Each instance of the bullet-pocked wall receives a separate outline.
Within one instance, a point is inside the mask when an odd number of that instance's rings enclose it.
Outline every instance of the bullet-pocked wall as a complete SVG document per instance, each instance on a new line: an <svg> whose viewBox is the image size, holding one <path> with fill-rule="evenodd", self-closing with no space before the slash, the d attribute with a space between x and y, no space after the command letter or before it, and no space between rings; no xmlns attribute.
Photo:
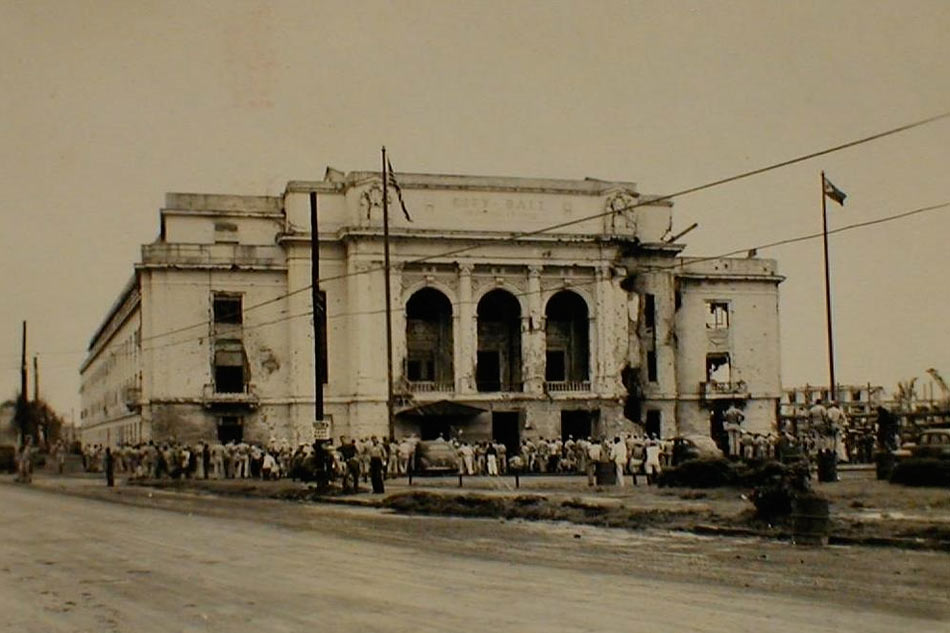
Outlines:
<svg viewBox="0 0 950 633"><path fill-rule="evenodd" d="M135 283L140 296L140 436L157 438L241 437L266 441L273 435L296 442L312 440L315 420L314 318L325 321L323 411L333 436L389 436L386 313L391 317L395 435L419 428L418 417L451 410L440 402L464 405L452 427L469 437L504 439L614 434L644 429L664 436L703 428L708 396L730 388L726 380L705 393L706 354L717 352L704 332L707 295L730 300L735 331L728 334L730 361L755 392L747 398L747 408L759 425L759 402L777 394L778 315L775 265L721 260L718 266L744 269L727 280L720 269L677 257L683 245L668 242L672 232L671 204L639 193L635 184L597 181L398 174L409 218L390 189L390 304L385 301L382 182L378 173L328 171L322 181L291 181L282 197L168 194L157 241L143 246ZM90 399L96 388L86 382L107 334L119 325L119 313L110 309L82 376ZM326 302L326 313L314 312L311 286L316 282ZM85 425L90 438L113 423L100 417ZM310 265L313 238L319 243L319 280ZM311 235L311 199L317 204L318 236ZM756 348L775 349L775 356L759 357ZM227 316L235 304L241 309L238 321Z"/></svg>

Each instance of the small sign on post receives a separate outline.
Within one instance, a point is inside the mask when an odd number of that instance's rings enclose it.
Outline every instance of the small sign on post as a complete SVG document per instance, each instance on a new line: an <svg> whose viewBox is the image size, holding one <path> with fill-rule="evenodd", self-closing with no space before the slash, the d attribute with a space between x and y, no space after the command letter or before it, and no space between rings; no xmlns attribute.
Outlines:
<svg viewBox="0 0 950 633"><path fill-rule="evenodd" d="M330 430L330 422L326 420L321 421L313 421L313 432L314 440L319 441L326 441L331 439Z"/></svg>

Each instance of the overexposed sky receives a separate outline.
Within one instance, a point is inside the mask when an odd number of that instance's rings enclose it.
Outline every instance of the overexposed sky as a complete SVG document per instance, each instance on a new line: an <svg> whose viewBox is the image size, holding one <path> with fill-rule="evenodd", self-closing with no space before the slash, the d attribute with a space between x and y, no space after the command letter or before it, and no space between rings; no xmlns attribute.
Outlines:
<svg viewBox="0 0 950 633"><path fill-rule="evenodd" d="M288 179L320 179L327 164L345 170L377 168L379 147L385 143L398 171L633 180L647 193L669 193L950 111L950 4L942 0L782 2L291 1L0 0L0 262L0 398L12 397L18 388L20 321L29 320L29 354L40 354L40 391L63 413L79 409L78 368L89 339L132 271L141 244L154 240L165 191L279 195ZM831 228L950 201L950 118L922 128L677 200L674 210L674 230L701 223L688 237L686 255L713 255L820 231L820 170L849 195L844 209L829 204ZM949 208L831 237L838 380L894 385L933 366L950 375ZM827 381L820 239L759 252L776 259L787 280L780 286L783 381L788 385Z"/></svg>

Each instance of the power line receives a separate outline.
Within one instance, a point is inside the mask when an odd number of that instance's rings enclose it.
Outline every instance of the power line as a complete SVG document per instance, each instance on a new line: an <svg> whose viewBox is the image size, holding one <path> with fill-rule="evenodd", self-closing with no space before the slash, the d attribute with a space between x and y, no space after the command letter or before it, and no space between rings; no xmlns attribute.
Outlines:
<svg viewBox="0 0 950 633"><path fill-rule="evenodd" d="M822 237L822 233L818 232L726 252L719 255L687 259L664 265L648 265L638 267L635 272L662 272L675 268L681 268L706 261L711 261L747 252L752 249L761 250L814 239ZM950 201L923 207L881 218L851 224L831 230L827 233L835 234L879 224L891 222L931 211L950 208ZM243 326L244 330L266 327L298 318L309 317L314 314L313 310L290 315L267 321ZM344 312L327 316L328 320L381 314L385 314L386 308L352 312ZM542 289L542 291L558 291L597 284L596 280L576 281ZM147 352L192 342L204 337L186 339L151 347ZM509 293L516 297L528 296L530 292Z"/></svg>
<svg viewBox="0 0 950 633"><path fill-rule="evenodd" d="M950 117L950 112L945 112L940 114L893 128L857 139L720 179L639 202L617 210L610 210L567 221L530 231L513 233L505 239L516 240L541 234L611 215L633 210L645 206L651 206L702 191L755 176L877 140L919 127ZM404 261L402 265L411 265L452 256L478 249L487 246L481 243L453 249L440 253ZM274 303L311 289L312 283L300 288L244 308L245 313ZM210 321L206 320L201 322L145 337L143 342L157 339L208 325ZM383 270L382 265L358 271L328 277L317 280L321 284L346 278ZM317 235L310 239L318 239Z"/></svg>

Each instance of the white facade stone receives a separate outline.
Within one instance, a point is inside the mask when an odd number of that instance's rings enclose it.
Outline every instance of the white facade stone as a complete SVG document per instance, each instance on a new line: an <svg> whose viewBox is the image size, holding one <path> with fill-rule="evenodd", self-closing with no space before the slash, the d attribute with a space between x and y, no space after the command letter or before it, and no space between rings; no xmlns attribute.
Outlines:
<svg viewBox="0 0 950 633"><path fill-rule="evenodd" d="M403 216L394 195L389 208L396 435L425 431L413 414L421 405L447 401L483 409L479 416L440 422L472 439L501 435L507 439L575 433L608 434L645 427L663 435L710 432L712 412L735 400L746 406L748 424L757 431L775 428L779 398L778 277L774 261L755 259L696 260L678 257L683 245L669 243L672 204L637 193L634 183L398 174L412 222ZM315 192L319 219L320 287L327 299L327 378L323 405L334 436L388 435L381 181L378 173L329 171L322 182L290 182L281 197L168 194L157 241L143 246L135 276L94 336L82 368L82 437L85 442L111 443L171 438L189 441L236 432L251 440L311 441L315 406L310 251L310 195ZM216 323L215 299L240 302L240 323ZM727 305L729 327L710 330L705 320L710 301ZM707 375L708 356L729 356L729 381ZM412 298L443 296L409 313Z"/></svg>

